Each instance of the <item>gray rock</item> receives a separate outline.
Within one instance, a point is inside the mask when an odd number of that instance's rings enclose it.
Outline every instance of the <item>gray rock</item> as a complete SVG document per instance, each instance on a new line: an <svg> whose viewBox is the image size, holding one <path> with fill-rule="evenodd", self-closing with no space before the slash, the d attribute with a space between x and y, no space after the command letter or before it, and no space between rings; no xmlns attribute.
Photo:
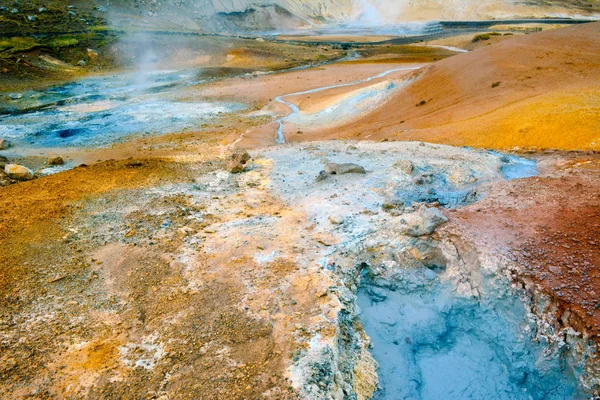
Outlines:
<svg viewBox="0 0 600 400"><path fill-rule="evenodd" d="M37 19L38 19L36 15L29 15L31 16L27 16L27 20L33 22L37 21Z"/></svg>
<svg viewBox="0 0 600 400"><path fill-rule="evenodd" d="M327 163L324 168L325 173L329 175L338 175L355 173L356 174L364 174L366 173L365 169L361 166L356 164L350 163L339 164L335 163Z"/></svg>
<svg viewBox="0 0 600 400"><path fill-rule="evenodd" d="M22 94L18 93L12 93L8 95L11 100L18 100L22 98L23 96Z"/></svg>
<svg viewBox="0 0 600 400"><path fill-rule="evenodd" d="M48 10L44 7L41 7L37 10L41 13L43 13L47 11Z"/></svg>
<svg viewBox="0 0 600 400"><path fill-rule="evenodd" d="M31 170L26 167L20 165L14 164L6 164L4 168L4 172L8 177L16 180L25 181L29 180L34 179L34 174Z"/></svg>
<svg viewBox="0 0 600 400"><path fill-rule="evenodd" d="M429 208L425 206L421 206L419 210L419 214L423 219L423 223L424 229L427 234L430 234L434 232L436 228L445 223L448 222L448 218L437 208Z"/></svg>
<svg viewBox="0 0 600 400"><path fill-rule="evenodd" d="M14 8L11 10L12 15L13 14L16 14L20 11L18 9Z"/></svg>
<svg viewBox="0 0 600 400"><path fill-rule="evenodd" d="M414 169L414 167L413 163L409 160L399 160L392 166L397 169L403 172L408 175L411 175Z"/></svg>
<svg viewBox="0 0 600 400"><path fill-rule="evenodd" d="M326 173L326 172L322 170L317 177L316 180L318 182L325 180L330 176Z"/></svg>
<svg viewBox="0 0 600 400"><path fill-rule="evenodd" d="M87 63L83 60L79 60L77 64L82 67L86 67L87 65Z"/></svg>
<svg viewBox="0 0 600 400"><path fill-rule="evenodd" d="M11 144L8 140L4 139L0 139L0 150L4 150L9 148L10 146L11 148Z"/></svg>
<svg viewBox="0 0 600 400"><path fill-rule="evenodd" d="M410 214L405 214L402 221L403 226L399 227L399 231L403 234L413 237L418 237L432 234L437 227L448 221L447 217L437 208L429 208L423 205L419 209L418 213Z"/></svg>

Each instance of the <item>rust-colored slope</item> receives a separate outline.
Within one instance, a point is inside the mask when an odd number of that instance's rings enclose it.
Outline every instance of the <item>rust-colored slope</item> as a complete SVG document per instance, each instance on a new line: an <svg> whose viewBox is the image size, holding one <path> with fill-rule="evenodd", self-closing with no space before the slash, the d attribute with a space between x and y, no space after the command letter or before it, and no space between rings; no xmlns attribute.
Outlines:
<svg viewBox="0 0 600 400"><path fill-rule="evenodd" d="M399 93L381 108L350 124L323 131L304 132L302 136L292 136L290 140L312 140L325 137L333 137L406 140L419 140L451 144L504 149L518 147L573 149L600 149L600 23L591 23L513 38L441 61L420 72L421 78Z"/></svg>

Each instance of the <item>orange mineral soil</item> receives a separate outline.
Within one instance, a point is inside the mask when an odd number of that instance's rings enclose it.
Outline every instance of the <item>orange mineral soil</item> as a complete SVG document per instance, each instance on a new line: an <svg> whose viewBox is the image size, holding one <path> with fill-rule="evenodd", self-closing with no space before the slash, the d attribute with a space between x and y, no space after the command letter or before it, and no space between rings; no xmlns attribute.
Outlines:
<svg viewBox="0 0 600 400"><path fill-rule="evenodd" d="M300 141L337 138L367 139L416 140L454 145L502 149L525 148L576 150L596 150L600 149L600 47L600 23L591 23L528 35L516 36L437 62L415 73L418 80L393 96L384 106L348 124L325 127L302 127L303 135L289 135L289 141Z"/></svg>

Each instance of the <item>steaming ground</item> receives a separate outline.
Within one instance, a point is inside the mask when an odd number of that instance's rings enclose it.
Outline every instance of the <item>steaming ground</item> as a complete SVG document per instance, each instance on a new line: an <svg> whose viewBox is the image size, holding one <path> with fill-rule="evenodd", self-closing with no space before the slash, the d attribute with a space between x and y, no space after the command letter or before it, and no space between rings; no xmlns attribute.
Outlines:
<svg viewBox="0 0 600 400"><path fill-rule="evenodd" d="M270 72L345 57L340 49L226 39L214 51L212 61L197 61L203 68L164 68L141 79L126 73L88 77L71 84L21 90L22 98L3 100L14 109L2 117L15 144L0 154L32 168L46 168L49 154L63 155L68 163L50 172L65 171L16 184L0 187L0 397L285 399L454 398L580 398L599 394L597 347L600 324L599 289L600 161L594 152L534 151L514 154L420 142L392 142L378 134L379 125L371 117L384 109L402 130L404 115L393 114L403 94L429 79L432 71L469 58L473 70L488 74L490 65L478 65L476 54L513 52L512 37L489 38L491 45L453 41L431 43L475 51L465 55L450 48L422 46L371 46L361 49L362 59L274 73ZM360 141L346 141L331 133L341 118L361 129ZM247 149L253 157L241 173L231 173L230 152ZM327 175L328 163L355 163L352 174ZM584 66L560 63L565 83ZM285 144L276 145L278 120L282 119ZM524 146L523 136L512 136L510 146ZM410 99L410 108L426 114L427 109ZM509 86L526 90L528 84L517 80ZM199 53L185 46L180 58ZM593 114L593 102L580 104ZM527 37L513 42L525 47ZM566 29L564 36L583 34Z"/></svg>

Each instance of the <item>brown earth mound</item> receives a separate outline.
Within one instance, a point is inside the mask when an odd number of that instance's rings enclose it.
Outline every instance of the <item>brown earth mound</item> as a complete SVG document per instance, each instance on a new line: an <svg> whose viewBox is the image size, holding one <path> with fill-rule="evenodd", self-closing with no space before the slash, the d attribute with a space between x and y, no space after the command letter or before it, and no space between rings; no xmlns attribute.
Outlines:
<svg viewBox="0 0 600 400"><path fill-rule="evenodd" d="M600 150L600 73L600 23L589 23L510 39L441 61L419 72L420 78L395 96L381 108L350 124L330 128L324 132L322 128L306 132L300 137L290 137L291 140L313 140L317 138L359 138L369 135L369 139L419 140L456 145L508 149L516 147Z"/></svg>

